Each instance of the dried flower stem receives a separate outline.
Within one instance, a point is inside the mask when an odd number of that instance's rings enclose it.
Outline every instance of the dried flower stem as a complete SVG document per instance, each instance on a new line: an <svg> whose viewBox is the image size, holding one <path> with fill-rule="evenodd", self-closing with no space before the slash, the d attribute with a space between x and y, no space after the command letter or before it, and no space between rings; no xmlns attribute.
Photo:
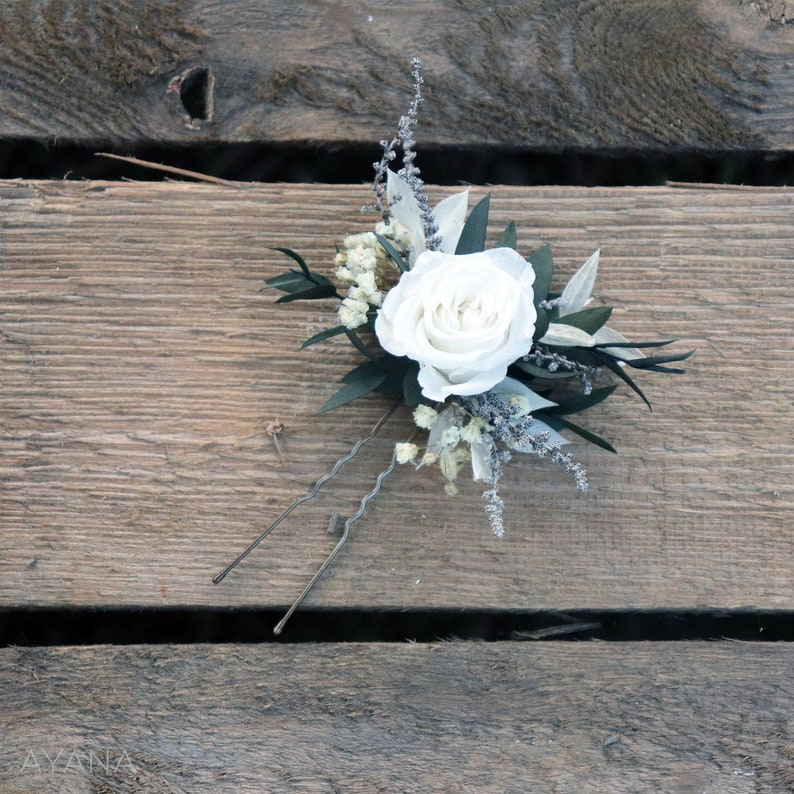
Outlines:
<svg viewBox="0 0 794 794"><path fill-rule="evenodd" d="M421 89L424 82L421 72L422 66L420 59L413 58L411 64L414 89L414 96L408 112L399 119L397 134L390 142L382 141L383 154L379 163L373 163L375 174L372 189L376 197L374 206L370 208L379 211L384 221L388 222L390 217L389 208L383 201L386 192L385 179L390 164L396 157L396 149L399 145L403 151L403 167L397 172L411 188L418 205L425 234L425 245L428 250L436 250L441 241L438 227L431 210L424 191L424 183L420 176L420 171L414 162L416 157L414 131L418 121L419 106L423 101Z"/></svg>

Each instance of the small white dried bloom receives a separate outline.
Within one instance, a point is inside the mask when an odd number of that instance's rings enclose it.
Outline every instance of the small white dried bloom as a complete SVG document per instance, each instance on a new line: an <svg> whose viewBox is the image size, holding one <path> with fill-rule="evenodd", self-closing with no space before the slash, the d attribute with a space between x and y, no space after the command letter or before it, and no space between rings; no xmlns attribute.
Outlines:
<svg viewBox="0 0 794 794"><path fill-rule="evenodd" d="M379 291L370 291L359 286L353 286L348 292L348 298L370 304L374 306L380 306L382 302L383 296Z"/></svg>
<svg viewBox="0 0 794 794"><path fill-rule="evenodd" d="M362 246L358 246L348 252L347 259L347 266L355 272L358 271L373 271L377 266L377 256L375 250L371 248L366 248Z"/></svg>
<svg viewBox="0 0 794 794"><path fill-rule="evenodd" d="M458 493L458 489L454 482L449 481L445 484L444 489L447 495L451 497L456 495Z"/></svg>
<svg viewBox="0 0 794 794"><path fill-rule="evenodd" d="M396 220L392 219L390 223L380 222L375 226L375 231L379 234L394 242L399 249L406 249L412 243L412 233L410 232Z"/></svg>
<svg viewBox="0 0 794 794"><path fill-rule="evenodd" d="M350 298L345 298L340 306L338 313L339 320L342 325L351 330L363 325L367 322L368 303Z"/></svg>
<svg viewBox="0 0 794 794"><path fill-rule="evenodd" d="M423 456L421 460L421 465L432 465L436 463L438 459L434 453L430 452L426 452Z"/></svg>
<svg viewBox="0 0 794 794"><path fill-rule="evenodd" d="M469 462L470 458L470 454L468 450L460 448L443 450L439 458L439 466L445 479L449 481L456 479L461 466Z"/></svg>
<svg viewBox="0 0 794 794"><path fill-rule="evenodd" d="M461 436L462 440L469 444L479 443L482 439L482 434L486 424L485 420L480 417L473 417L461 431Z"/></svg>
<svg viewBox="0 0 794 794"><path fill-rule="evenodd" d="M375 232L368 231L360 234L360 245L364 246L364 247L373 249L380 250L380 246L374 233Z"/></svg>
<svg viewBox="0 0 794 794"><path fill-rule="evenodd" d="M362 245L363 235L361 234L354 234L346 237L343 241L343 245L348 249L353 249L358 247Z"/></svg>
<svg viewBox="0 0 794 794"><path fill-rule="evenodd" d="M453 447L458 444L461 438L461 433L460 428L455 425L452 425L444 430L440 437L439 442L443 447Z"/></svg>
<svg viewBox="0 0 794 794"><path fill-rule="evenodd" d="M509 399L509 405L518 409L516 415L517 416L525 416L531 413L531 407L527 398L522 395L514 394Z"/></svg>
<svg viewBox="0 0 794 794"><path fill-rule="evenodd" d="M415 460L418 454L418 448L416 444L404 442L395 444L395 453L397 464L405 464Z"/></svg>
<svg viewBox="0 0 794 794"><path fill-rule="evenodd" d="M338 279L343 282L351 285L357 283L357 276L351 269L345 266L341 266L336 269L335 273Z"/></svg>
<svg viewBox="0 0 794 794"><path fill-rule="evenodd" d="M349 298L369 303L375 306L380 306L383 299L383 294L377 289L375 275L371 270L358 275L357 286L352 287L347 294Z"/></svg>
<svg viewBox="0 0 794 794"><path fill-rule="evenodd" d="M423 429L430 429L438 419L438 412L431 407L423 404L420 404L415 410L413 414L414 421L417 426Z"/></svg>
<svg viewBox="0 0 794 794"><path fill-rule="evenodd" d="M367 292L373 293L377 292L375 273L371 271L362 272L358 277L358 287Z"/></svg>

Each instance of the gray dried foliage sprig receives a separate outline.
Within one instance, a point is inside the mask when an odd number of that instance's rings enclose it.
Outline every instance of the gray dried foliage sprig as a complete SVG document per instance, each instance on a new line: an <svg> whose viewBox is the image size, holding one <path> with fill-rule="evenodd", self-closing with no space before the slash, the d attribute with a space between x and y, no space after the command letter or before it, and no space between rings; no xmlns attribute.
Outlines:
<svg viewBox="0 0 794 794"><path fill-rule="evenodd" d="M500 538L504 532L503 515L504 503L499 496L499 483L503 473L502 464L510 459L510 453L505 446L536 454L540 458L549 458L573 477L579 490L585 491L589 488L586 469L569 454L561 452L560 442L550 440L549 431L533 432L534 419L531 414L522 415L519 405L512 405L491 391L461 400L465 407L471 414L484 420L489 428L484 434L484 438L491 448L489 460L491 474L485 481L490 487L482 494L487 503L485 510L492 530Z"/></svg>
<svg viewBox="0 0 794 794"><path fill-rule="evenodd" d="M590 395L593 389L593 382L600 374L600 368L579 363L572 360L560 353L552 351L542 346L536 346L530 353L523 357L523 361L531 363L546 370L552 374L562 371L575 373L580 380L583 394Z"/></svg>
<svg viewBox="0 0 794 794"><path fill-rule="evenodd" d="M380 141L384 152L380 161L372 164L375 172L371 190L375 193L375 205L362 209L378 211L385 223L390 220L389 202L385 199L387 191L386 184L387 173L392 162L397 158L397 147L402 149L402 168L397 172L410 187L418 205L425 234L425 245L428 250L436 250L441 242L438 225L435 221L424 190L425 185L415 161L416 156L414 130L418 122L419 105L423 102L422 87L424 80L421 74L422 65L420 59L414 58L411 63L414 95L408 112L400 118L396 136L390 141Z"/></svg>

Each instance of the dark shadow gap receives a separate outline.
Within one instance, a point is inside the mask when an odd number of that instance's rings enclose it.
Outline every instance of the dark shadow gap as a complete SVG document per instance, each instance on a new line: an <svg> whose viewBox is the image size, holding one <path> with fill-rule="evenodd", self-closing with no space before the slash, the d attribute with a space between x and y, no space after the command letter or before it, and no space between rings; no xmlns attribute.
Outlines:
<svg viewBox="0 0 794 794"><path fill-rule="evenodd" d="M19 608L0 610L0 646L100 645L286 642L290 643L375 642L431 642L451 640L488 641L600 640L608 642L722 640L757 642L794 642L794 611L734 610L573 610L567 611L431 610L302 610L295 614L279 639L271 631L284 612L243 608L155 608L93 609Z"/></svg>
<svg viewBox="0 0 794 794"><path fill-rule="evenodd" d="M562 185L567 186L651 186L673 181L760 186L781 186L794 184L794 153L681 153L673 155L649 152L629 152L618 156L572 151L563 152L513 151L502 148L421 147L417 159L424 180L430 184L453 185L463 182L480 185L497 184L520 186ZM189 147L148 147L126 148L104 146L45 145L34 140L0 141L0 178L117 180L125 178L146 181L172 180L174 175L94 156L97 151L111 152L231 180L258 182L347 184L372 181L372 163L381 156L377 144L349 146L286 146L255 144L196 145Z"/></svg>

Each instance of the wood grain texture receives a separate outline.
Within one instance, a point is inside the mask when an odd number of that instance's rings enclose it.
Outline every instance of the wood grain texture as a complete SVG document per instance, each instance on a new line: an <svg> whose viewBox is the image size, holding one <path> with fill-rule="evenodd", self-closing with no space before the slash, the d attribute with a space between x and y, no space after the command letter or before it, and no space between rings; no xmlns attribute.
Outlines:
<svg viewBox="0 0 794 794"><path fill-rule="evenodd" d="M278 142L370 142L389 137L411 98L409 60L418 55L426 64L427 98L420 135L423 143L593 150L791 150L794 146L794 71L791 66L794 31L762 3L737 0L631 0L620 2L585 0L545 3L540 0L429 0L403 5L374 0L359 3L304 0L263 4L249 0L170 0L164 3L133 0L11 0L0 9L0 136L119 145L237 141ZM198 67L208 70L206 119L190 118L180 98L181 77Z"/></svg>
<svg viewBox="0 0 794 794"><path fill-rule="evenodd" d="M0 605L282 605L291 601L335 541L325 533L331 512L351 515L390 457L391 443L409 436L412 422L405 409L315 503L305 506L221 586L209 579L372 427L391 402L376 394L320 419L315 414L360 355L338 338L301 353L300 341L335 322L333 302L274 306L274 294L259 292L264 280L290 263L270 246L285 245L301 251L316 269L330 268L335 241L372 223L357 210L370 196L366 187L262 186L237 189L206 185L16 182L0 184L0 412ZM647 375L640 379L656 409L651 414L627 388L587 414L587 426L615 442L619 456L580 444L572 449L591 474L592 490L582 495L552 463L517 455L508 466L503 486L508 530L503 542L490 535L478 485L464 481L457 497L445 497L437 471L401 467L390 477L330 573L309 598L314 606L552 608L794 607L792 501L792 342L794 193L790 190L501 188L492 188L492 240L510 219L517 221L521 251L551 242L561 282L598 246L603 250L595 300L618 307L610 323L631 338L679 338L678 350L697 349L686 376ZM266 426L275 418L284 423L282 465Z"/></svg>
<svg viewBox="0 0 794 794"><path fill-rule="evenodd" d="M0 789L4 792L215 792L473 792L664 792L668 794L784 794L794 787L793 648L736 644L448 644L436 645L148 646L47 649L3 649L0 653Z"/></svg>

